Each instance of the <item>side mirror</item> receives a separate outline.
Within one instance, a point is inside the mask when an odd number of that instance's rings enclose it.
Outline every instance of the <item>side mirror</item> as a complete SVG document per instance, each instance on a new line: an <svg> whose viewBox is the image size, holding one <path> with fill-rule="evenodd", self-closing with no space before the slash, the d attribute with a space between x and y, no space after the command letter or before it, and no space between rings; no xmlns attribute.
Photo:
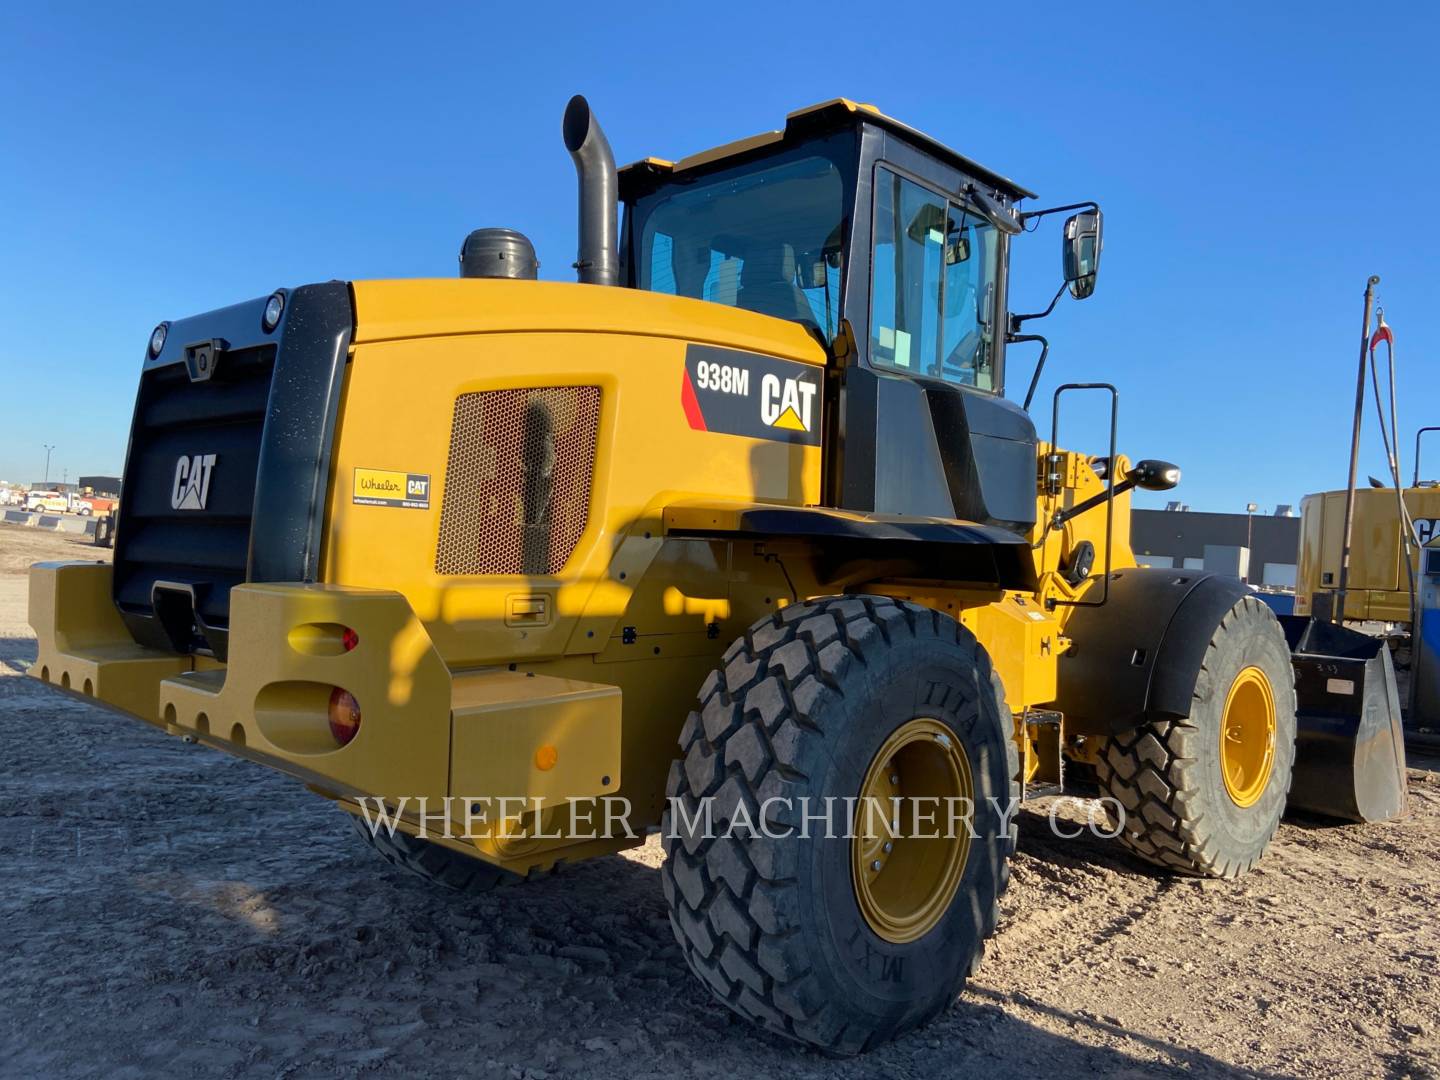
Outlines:
<svg viewBox="0 0 1440 1080"><path fill-rule="evenodd" d="M1073 214L1065 222L1062 240L1063 276L1074 299L1085 299L1094 292L1102 245L1103 214L1098 210Z"/></svg>

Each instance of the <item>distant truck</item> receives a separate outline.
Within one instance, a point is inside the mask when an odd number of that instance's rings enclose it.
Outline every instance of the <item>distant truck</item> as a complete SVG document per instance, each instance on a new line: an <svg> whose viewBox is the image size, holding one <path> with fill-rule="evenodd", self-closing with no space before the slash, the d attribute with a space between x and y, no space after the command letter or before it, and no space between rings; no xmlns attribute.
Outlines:
<svg viewBox="0 0 1440 1080"><path fill-rule="evenodd" d="M66 495L56 490L30 491L26 497L25 506L27 510L54 513L62 513L70 511L70 501Z"/></svg>
<svg viewBox="0 0 1440 1080"><path fill-rule="evenodd" d="M105 496L91 495L73 496L71 503L72 512L84 516L107 514L116 507L118 500Z"/></svg>

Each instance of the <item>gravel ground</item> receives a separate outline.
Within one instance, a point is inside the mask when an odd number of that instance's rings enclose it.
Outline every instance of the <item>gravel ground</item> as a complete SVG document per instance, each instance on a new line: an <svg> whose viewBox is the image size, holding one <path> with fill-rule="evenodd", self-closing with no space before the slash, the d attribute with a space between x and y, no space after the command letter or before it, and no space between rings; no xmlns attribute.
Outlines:
<svg viewBox="0 0 1440 1080"><path fill-rule="evenodd" d="M1021 814L1021 844L1001 924L979 974L951 1011L932 1026L859 1060L833 1061L754 1031L711 1002L685 969L667 924L658 881L659 843L576 867L558 877L474 899L441 892L386 866L354 836L344 814L278 774L178 740L17 677L36 652L25 618L25 565L42 558L103 558L107 553L71 538L0 525L0 939L0 1075L62 1077L421 1075L503 1077L1029 1077L1040 1075L1440 1076L1440 864L1440 786L1433 771L1412 770L1412 815L1395 825L1338 828L1314 822L1287 822L1261 868L1237 884L1160 877L1101 840L1059 840L1048 831L1045 800Z"/></svg>

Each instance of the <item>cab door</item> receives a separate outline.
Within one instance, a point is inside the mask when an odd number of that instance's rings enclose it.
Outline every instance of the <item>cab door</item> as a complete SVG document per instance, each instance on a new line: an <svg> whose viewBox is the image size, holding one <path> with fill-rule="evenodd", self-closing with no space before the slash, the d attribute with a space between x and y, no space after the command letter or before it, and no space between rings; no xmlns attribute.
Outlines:
<svg viewBox="0 0 1440 1080"><path fill-rule="evenodd" d="M873 418L875 467L874 511L948 517L1027 532L1035 520L1035 430L1026 412L1000 396L998 360L1004 317L1001 303L1004 261L1003 238L997 229L962 201L880 162L875 169L866 377L857 378L873 396Z"/></svg>

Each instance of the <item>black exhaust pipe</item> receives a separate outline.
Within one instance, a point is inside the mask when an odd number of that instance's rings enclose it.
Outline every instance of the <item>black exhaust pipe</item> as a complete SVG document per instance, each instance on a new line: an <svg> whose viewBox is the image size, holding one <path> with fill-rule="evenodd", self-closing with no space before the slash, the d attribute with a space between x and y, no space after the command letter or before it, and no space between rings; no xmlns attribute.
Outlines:
<svg viewBox="0 0 1440 1080"><path fill-rule="evenodd" d="M563 133L566 146L574 161L579 181L579 245L576 266L581 283L617 285L619 281L617 236L618 176L611 148L585 98L577 94L568 102L563 121Z"/></svg>

